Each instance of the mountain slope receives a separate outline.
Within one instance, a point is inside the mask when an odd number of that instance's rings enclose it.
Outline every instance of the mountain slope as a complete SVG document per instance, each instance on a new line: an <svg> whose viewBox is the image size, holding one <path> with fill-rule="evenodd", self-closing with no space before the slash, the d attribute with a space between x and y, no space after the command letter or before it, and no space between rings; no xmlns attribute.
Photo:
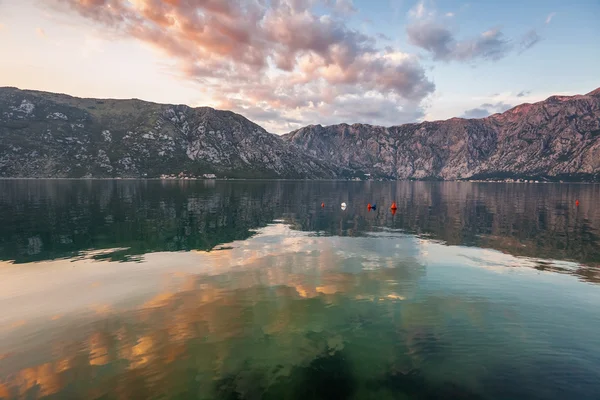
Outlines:
<svg viewBox="0 0 600 400"><path fill-rule="evenodd" d="M455 119L387 127L358 124L351 125L343 124L330 126L312 125L284 135L284 139L300 146L309 154L318 158L331 160L334 164L366 173L397 179L452 179L484 177L536 177L584 180L597 179L600 172L600 88L586 95L568 96L553 96L544 101L533 104L523 104L501 114L497 114L481 119Z"/></svg>
<svg viewBox="0 0 600 400"><path fill-rule="evenodd" d="M481 119L454 119L389 127L362 124L329 126L311 125L280 137L272 134L238 114L205 107L193 108L182 105L165 105L135 100L82 99L64 95L0 87L0 177L152 177L183 172L194 174L215 173L219 176L254 178L336 178L367 173L391 179L450 179L515 177L581 180L600 180L600 89L578 96L554 96L536 104L523 104L505 112Z"/></svg>
<svg viewBox="0 0 600 400"><path fill-rule="evenodd" d="M211 173L233 177L308 178L336 177L336 169L327 163L306 155L294 145L286 142L238 114L206 107L192 108L181 105L164 105L136 100L114 100L82 99L64 95L0 87L0 176L13 177L136 177L187 172L196 174Z"/></svg>

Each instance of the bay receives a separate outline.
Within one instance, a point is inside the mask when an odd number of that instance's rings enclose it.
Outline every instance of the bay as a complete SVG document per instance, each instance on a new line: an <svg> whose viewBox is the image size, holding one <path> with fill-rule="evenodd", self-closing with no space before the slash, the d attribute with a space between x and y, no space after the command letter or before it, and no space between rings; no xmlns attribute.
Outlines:
<svg viewBox="0 0 600 400"><path fill-rule="evenodd" d="M0 398L75 398L322 399L598 399L600 387L600 186L579 184L519 184L448 182L175 181L133 180L0 180Z"/></svg>

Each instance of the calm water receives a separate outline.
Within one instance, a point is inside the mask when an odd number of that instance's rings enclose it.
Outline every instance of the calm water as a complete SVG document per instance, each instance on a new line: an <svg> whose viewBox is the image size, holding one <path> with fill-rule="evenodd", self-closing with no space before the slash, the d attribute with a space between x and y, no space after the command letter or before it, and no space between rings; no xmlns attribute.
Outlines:
<svg viewBox="0 0 600 400"><path fill-rule="evenodd" d="M600 399L600 186L539 184L282 182L32 181L0 181L0 398L103 399L179 398L183 399ZM399 207L394 215L388 208L394 199ZM367 211L368 202L379 204L376 211ZM349 204L344 212L338 206L343 200Z"/></svg>

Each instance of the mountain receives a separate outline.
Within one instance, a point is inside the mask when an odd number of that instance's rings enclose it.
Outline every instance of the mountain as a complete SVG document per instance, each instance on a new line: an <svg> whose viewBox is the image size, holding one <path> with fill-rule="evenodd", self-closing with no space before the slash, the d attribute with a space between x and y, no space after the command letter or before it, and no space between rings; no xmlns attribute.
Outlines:
<svg viewBox="0 0 600 400"><path fill-rule="evenodd" d="M65 95L0 87L0 177L157 177L163 174L185 173L195 175L211 173L221 176L248 178L338 178L368 174L386 179L427 179L536 178L552 180L600 180L600 88L585 95L552 97L534 104L523 104L505 112L480 119L454 119L386 127L362 124L329 126L311 125L282 136L274 135L238 114L205 107L193 108L182 105L165 105L136 100L81 99Z"/></svg>
<svg viewBox="0 0 600 400"><path fill-rule="evenodd" d="M337 176L337 168L306 154L294 145L272 134L240 115L227 111L221 111L206 107L192 108L182 105L165 105L136 100L113 100L83 99L65 95L0 87L0 177L156 177L162 174L178 174L182 172L193 174L215 173L219 176L269 178L333 178Z"/></svg>
<svg viewBox="0 0 600 400"><path fill-rule="evenodd" d="M532 178L578 180L600 180L600 88L586 95L566 96L553 96L544 101L533 104L522 104L501 114L497 114L481 119L468 119L454 118L444 121L427 122L388 127L359 124L350 125L344 124L329 126L311 125L284 135L284 139L301 147L311 156L330 160L336 165L350 168L355 171L395 179L462 179L528 177Z"/></svg>

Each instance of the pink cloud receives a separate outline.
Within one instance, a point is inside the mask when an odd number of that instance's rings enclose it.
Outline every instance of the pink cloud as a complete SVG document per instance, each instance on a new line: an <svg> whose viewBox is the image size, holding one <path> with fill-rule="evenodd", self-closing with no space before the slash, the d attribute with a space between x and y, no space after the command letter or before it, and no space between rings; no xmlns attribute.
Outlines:
<svg viewBox="0 0 600 400"><path fill-rule="evenodd" d="M211 92L215 103L238 111L262 109L262 114L272 116L275 111L289 120L296 120L289 115L300 115L307 112L331 112L330 106L347 96L375 92L389 100L417 105L435 89L416 57L391 58L378 48L376 39L348 27L342 17L355 10L350 0L249 0L245 1L231 0L54 0L66 11L72 11L126 37L132 37L156 47L177 62L182 78L198 81ZM314 11L317 4L330 8L330 15L319 15Z"/></svg>

